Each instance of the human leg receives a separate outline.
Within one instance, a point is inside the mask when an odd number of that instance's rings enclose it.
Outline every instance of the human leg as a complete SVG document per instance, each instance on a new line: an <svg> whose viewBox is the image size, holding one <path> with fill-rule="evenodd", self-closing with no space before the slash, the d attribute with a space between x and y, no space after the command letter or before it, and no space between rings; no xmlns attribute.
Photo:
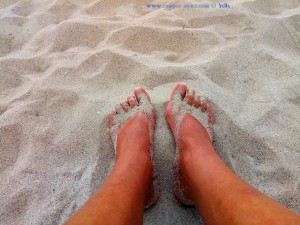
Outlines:
<svg viewBox="0 0 300 225"><path fill-rule="evenodd" d="M173 89L167 109L166 116L175 138L177 147L179 152L178 167L178 181L177 189L175 194L178 200L188 203L194 202L198 209L206 225L215 224L219 225L226 224L234 225L239 224L300 224L300 217L296 214L284 207L252 187L241 179L230 169L226 165L215 151L211 142L213 121L212 120L210 106L202 99L199 105L199 100L192 91L188 91L185 85L179 84ZM201 122L193 116L195 109L206 115L206 117L199 118L207 120ZM178 189L178 187L182 188L183 194Z"/></svg>
<svg viewBox="0 0 300 225"><path fill-rule="evenodd" d="M156 201L157 195L153 186L153 168L150 153L152 142L152 136L156 118L155 111L151 103L148 95L144 89L137 89L134 96L129 97L127 101L116 107L116 109L110 116L110 129L116 152L116 160L114 168L108 178L102 186L88 201L83 207L66 222L66 224L89 224L97 224L101 225L106 224L143 224L143 211L145 206L148 207Z"/></svg>

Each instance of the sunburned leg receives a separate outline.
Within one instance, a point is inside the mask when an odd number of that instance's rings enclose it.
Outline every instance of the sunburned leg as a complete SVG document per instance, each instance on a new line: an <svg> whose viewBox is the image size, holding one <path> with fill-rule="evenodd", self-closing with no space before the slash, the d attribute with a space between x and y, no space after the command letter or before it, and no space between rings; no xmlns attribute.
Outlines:
<svg viewBox="0 0 300 225"><path fill-rule="evenodd" d="M157 193L153 185L153 169L150 155L153 131L156 118L155 111L151 103L148 95L144 89L137 89L134 96L129 97L127 101L116 107L115 111L110 114L110 130L116 151L116 163L111 173L108 178L102 186L75 215L74 215L65 223L74 225L79 224L92 225L96 224L103 225L103 224L134 225L143 223L143 209L152 205L157 200Z"/></svg>
<svg viewBox="0 0 300 225"><path fill-rule="evenodd" d="M239 224L288 224L286 225L300 224L300 218L299 216L253 188L248 184L240 179L234 172L229 169L214 150L208 133L212 134L212 119L209 114L210 106L204 101L200 101L200 106L194 92L188 91L186 85L178 84L172 92L166 115L170 126L175 137L177 146L180 153L179 162L179 180L181 188L185 186L183 196L176 198L186 203L196 202L195 203L206 225L217 225L228 224L232 225ZM203 125L194 117L191 108L187 108L186 103L196 110L202 109L207 121ZM180 97L181 103L176 100L176 95Z"/></svg>

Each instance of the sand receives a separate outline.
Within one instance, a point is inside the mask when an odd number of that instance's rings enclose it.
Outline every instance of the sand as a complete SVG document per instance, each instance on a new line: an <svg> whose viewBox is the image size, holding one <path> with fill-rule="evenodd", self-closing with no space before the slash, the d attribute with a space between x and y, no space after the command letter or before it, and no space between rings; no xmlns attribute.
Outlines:
<svg viewBox="0 0 300 225"><path fill-rule="evenodd" d="M109 135L109 114L116 104L126 99L136 87L143 86L151 96L158 117L154 137L154 157L160 191L160 197L156 205L145 212L144 224L202 224L195 208L185 208L178 204L172 195L173 169L175 158L175 143L164 116L171 89L177 82L183 82L210 101L214 111L215 127L215 148L225 161L238 175L258 189L295 212L300 213L300 56L300 12L299 1L253 1L247 0L229 1L230 8L148 8L143 1L118 4L111 1L28 1L4 1L0 3L0 200L0 224L61 224L85 203L88 198L98 189L108 175L115 159L113 145Z"/></svg>

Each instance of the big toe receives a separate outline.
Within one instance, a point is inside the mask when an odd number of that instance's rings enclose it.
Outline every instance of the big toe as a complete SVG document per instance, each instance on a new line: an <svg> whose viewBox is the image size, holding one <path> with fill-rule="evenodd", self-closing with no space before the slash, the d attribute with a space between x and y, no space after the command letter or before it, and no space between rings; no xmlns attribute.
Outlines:
<svg viewBox="0 0 300 225"><path fill-rule="evenodd" d="M136 96L136 101L137 99L138 104L142 104L147 102L151 103L151 100L149 95L144 88L139 88L134 91L134 95Z"/></svg>
<svg viewBox="0 0 300 225"><path fill-rule="evenodd" d="M177 106L178 107L179 105L177 104L184 100L185 97L188 89L186 85L181 83L179 83L175 85L175 86L172 90L170 95L170 99L168 105L167 104L166 114L167 118L171 118L174 112L177 111L177 110L173 108Z"/></svg>
<svg viewBox="0 0 300 225"><path fill-rule="evenodd" d="M178 84L177 83L171 92L170 99L171 102L174 98L174 96L179 95L182 101L184 99L188 88L187 87L185 84L179 83Z"/></svg>

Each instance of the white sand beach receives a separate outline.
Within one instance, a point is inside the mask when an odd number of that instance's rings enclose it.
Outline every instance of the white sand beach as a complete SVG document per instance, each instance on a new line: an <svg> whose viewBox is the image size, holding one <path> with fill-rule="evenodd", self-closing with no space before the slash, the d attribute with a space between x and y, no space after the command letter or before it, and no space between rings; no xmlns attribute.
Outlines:
<svg viewBox="0 0 300 225"><path fill-rule="evenodd" d="M220 9L217 1L187 1L188 4L208 4L209 8L181 6L173 9L167 7L172 1L120 1L58 0L2 0L0 7L0 225L38 224L49 225L62 224L85 203L88 199L103 183L114 163L114 148L108 130L108 116L118 102L124 101L138 87L144 87L150 95L158 116L154 138L154 158L160 192L159 200L155 206L145 211L144 225L186 225L203 224L195 208L187 208L177 203L172 194L175 143L165 119L165 110L171 90L176 83L183 82L210 101L213 108L215 123L215 148L227 164L242 178L261 191L295 212L300 213L300 6L299 0L278 1L248 0L226 1L229 7ZM162 4L155 7L147 4Z"/></svg>

